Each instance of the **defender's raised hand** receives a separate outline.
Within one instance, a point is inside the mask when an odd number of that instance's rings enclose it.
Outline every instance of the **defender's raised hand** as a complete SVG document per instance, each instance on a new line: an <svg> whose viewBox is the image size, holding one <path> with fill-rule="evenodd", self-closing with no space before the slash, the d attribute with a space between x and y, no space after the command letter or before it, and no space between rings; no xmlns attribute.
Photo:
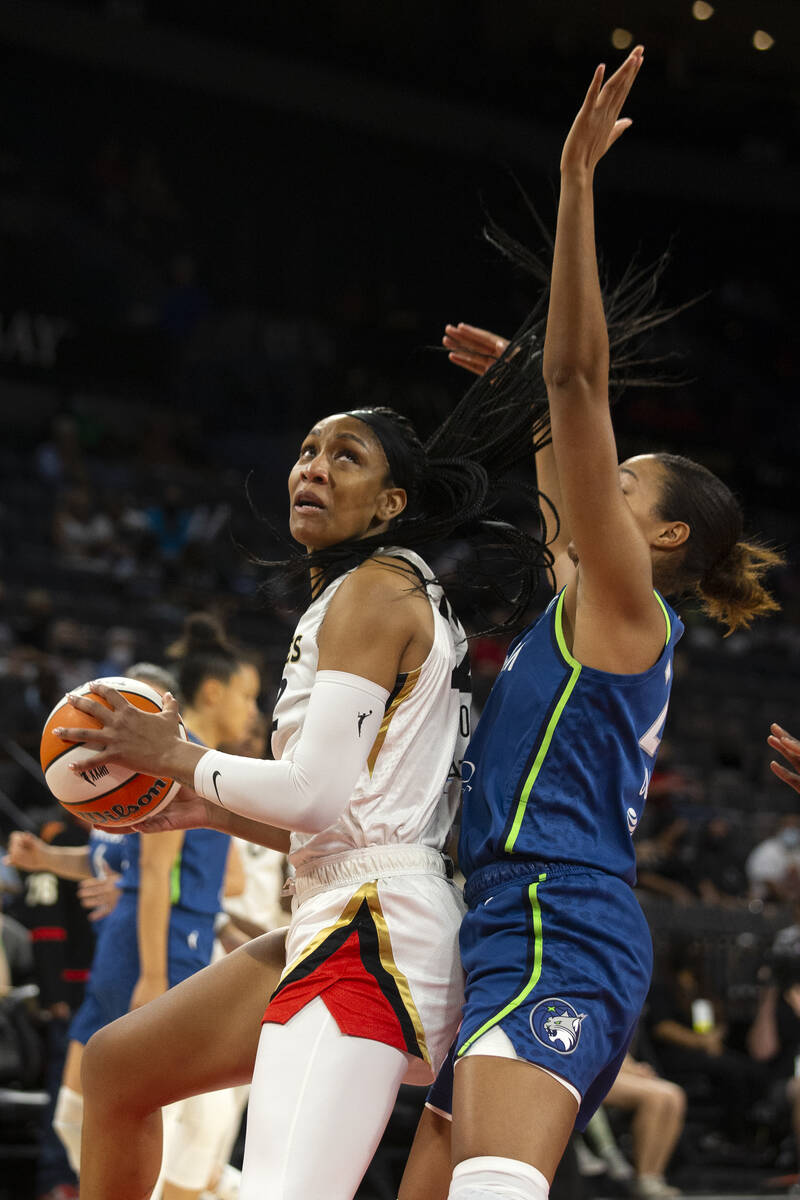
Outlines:
<svg viewBox="0 0 800 1200"><path fill-rule="evenodd" d="M564 145L561 160L561 174L574 171L590 174L606 152L632 123L629 118L619 118L621 110L643 61L643 46L636 47L613 75L604 83L605 65L601 64L596 70L583 103L573 123Z"/></svg>
<svg viewBox="0 0 800 1200"><path fill-rule="evenodd" d="M489 331L460 322L456 325L447 324L442 342L449 352L448 356L450 361L481 377L502 356L509 344L508 340Z"/></svg>
<svg viewBox="0 0 800 1200"><path fill-rule="evenodd" d="M800 742L777 724L773 723L771 727L771 732L767 740L770 747L778 752L796 771L790 771L782 764L775 761L770 762L771 771L779 778L800 794Z"/></svg>

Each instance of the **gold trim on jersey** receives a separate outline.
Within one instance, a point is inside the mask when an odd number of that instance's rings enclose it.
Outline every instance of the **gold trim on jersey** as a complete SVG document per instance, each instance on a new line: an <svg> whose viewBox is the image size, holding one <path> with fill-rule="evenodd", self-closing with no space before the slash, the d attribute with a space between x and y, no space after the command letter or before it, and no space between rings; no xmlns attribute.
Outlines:
<svg viewBox="0 0 800 1200"><path fill-rule="evenodd" d="M385 712L384 717L369 754L367 762L368 772L372 775L377 759L386 737L391 722L400 704L409 699L420 677L422 665L407 673L401 686L390 699Z"/></svg>
<svg viewBox="0 0 800 1200"><path fill-rule="evenodd" d="M378 935L380 959L384 968L394 979L406 1010L412 1022L420 1051L424 1061L430 1064L431 1060L425 1038L424 1028L412 997L408 980L398 967L393 956L388 925L381 908L376 884L369 884L366 898Z"/></svg>
<svg viewBox="0 0 800 1200"><path fill-rule="evenodd" d="M304 948L291 963L286 966L281 974L281 981L287 976L303 961L310 955L336 930L351 923L366 896L368 889L376 886L374 882L365 884L355 892L348 902L337 921L321 930Z"/></svg>
<svg viewBox="0 0 800 1200"><path fill-rule="evenodd" d="M423 1024L413 999L407 978L397 965L393 954L388 924L382 910L378 893L378 885L376 879L365 883L353 894L337 920L319 932L286 967L281 975L281 982L294 972L301 963L309 957L336 931L352 923L365 901L377 935L379 956L382 967L394 980L403 1006L412 1025L421 1057L430 1065L431 1059L427 1046Z"/></svg>

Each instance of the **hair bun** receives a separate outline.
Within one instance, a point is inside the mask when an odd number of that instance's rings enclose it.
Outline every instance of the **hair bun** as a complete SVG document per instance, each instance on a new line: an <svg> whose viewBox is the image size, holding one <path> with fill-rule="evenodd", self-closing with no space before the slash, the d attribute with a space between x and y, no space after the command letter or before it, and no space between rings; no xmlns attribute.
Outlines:
<svg viewBox="0 0 800 1200"><path fill-rule="evenodd" d="M167 649L167 655L171 658L184 658L193 653L213 651L231 651L222 626L218 619L208 612L196 612L186 616L181 637Z"/></svg>

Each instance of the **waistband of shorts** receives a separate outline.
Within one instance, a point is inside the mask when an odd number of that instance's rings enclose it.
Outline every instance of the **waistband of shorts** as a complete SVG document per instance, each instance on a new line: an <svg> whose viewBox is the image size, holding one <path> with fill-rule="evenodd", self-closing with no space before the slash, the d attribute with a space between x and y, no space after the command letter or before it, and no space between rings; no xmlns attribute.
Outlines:
<svg viewBox="0 0 800 1200"><path fill-rule="evenodd" d="M433 875L448 879L453 877L453 863L449 857L432 848L416 844L386 844L351 850L316 860L299 868L291 882L298 901L302 901L317 893L349 885L358 885L372 880L419 874Z"/></svg>
<svg viewBox="0 0 800 1200"><path fill-rule="evenodd" d="M509 860L489 863L473 872L467 877L464 889L464 900L470 908L483 897L485 893L515 882L533 881L542 876L549 880L575 875L609 877L609 873L581 864L565 862L541 862L529 860Z"/></svg>

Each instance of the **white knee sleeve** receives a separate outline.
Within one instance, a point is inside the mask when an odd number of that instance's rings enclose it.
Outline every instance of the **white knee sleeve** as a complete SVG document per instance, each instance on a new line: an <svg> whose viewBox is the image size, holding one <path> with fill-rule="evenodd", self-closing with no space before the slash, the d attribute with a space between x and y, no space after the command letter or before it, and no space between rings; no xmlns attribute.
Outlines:
<svg viewBox="0 0 800 1200"><path fill-rule="evenodd" d="M229 1128L238 1111L235 1097L231 1089L190 1096L170 1107L173 1112L165 1123L164 1140L163 1171L165 1180L187 1191L200 1191L206 1188L229 1136Z"/></svg>
<svg viewBox="0 0 800 1200"><path fill-rule="evenodd" d="M65 1148L69 1163L74 1173L79 1174L83 1115L83 1098L81 1094L63 1085L58 1092L53 1121L53 1127Z"/></svg>
<svg viewBox="0 0 800 1200"><path fill-rule="evenodd" d="M549 1195L549 1185L543 1174L531 1165L520 1161L502 1157L484 1156L464 1160L454 1168L447 1200L488 1200L495 1197L505 1200L546 1200Z"/></svg>
<svg viewBox="0 0 800 1200"><path fill-rule="evenodd" d="M319 996L283 1025L268 1023L262 1029L251 1092L240 1200L352 1200L392 1111L398 1088L408 1068L408 1056L399 1050L366 1038L343 1036Z"/></svg>

